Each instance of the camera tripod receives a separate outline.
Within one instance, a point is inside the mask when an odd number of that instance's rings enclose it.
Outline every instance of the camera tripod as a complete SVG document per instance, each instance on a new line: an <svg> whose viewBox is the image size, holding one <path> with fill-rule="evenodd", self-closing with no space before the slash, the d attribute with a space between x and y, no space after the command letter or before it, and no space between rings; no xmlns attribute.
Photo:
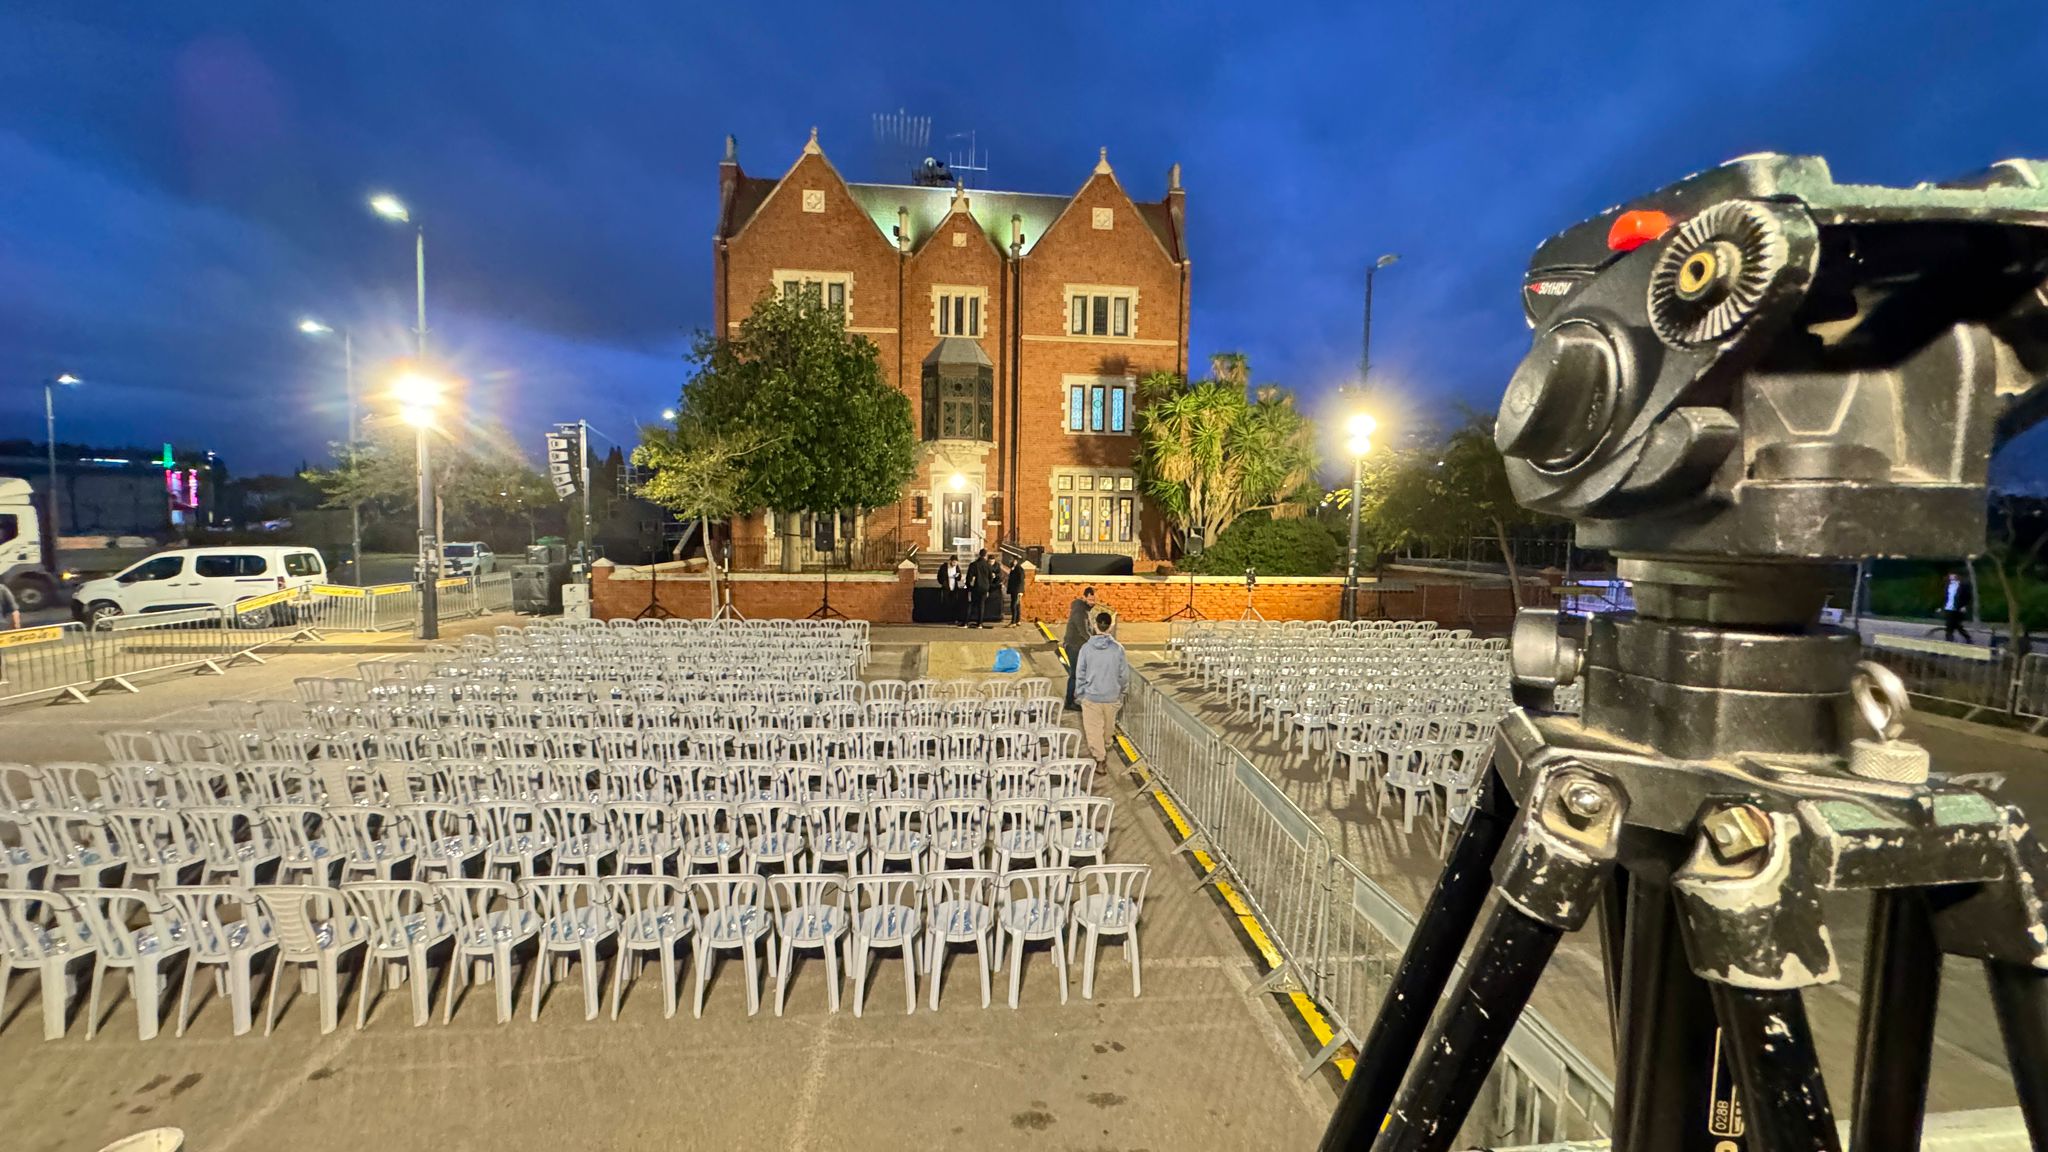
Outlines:
<svg viewBox="0 0 2048 1152"><path fill-rule="evenodd" d="M1951 955L1983 965L2023 1115L2036 1148L2048 1144L2048 854L2019 809L1933 775L1927 751L1902 737L1906 692L1893 674L1861 660L1860 636L1815 624L1834 565L1872 555L1956 556L1980 550L1990 452L2048 411L2048 165L2013 160L1952 184L1896 189L1835 184L1820 160L1763 155L1703 173L1552 237L1533 258L1524 296L1536 343L1510 383L1495 433L1522 504L1579 521L1581 542L1612 550L1638 601L1634 616L1518 615L1510 650L1516 707L1502 719L1482 792L1416 928L1323 1142L1323 1149L1449 1150L1560 938L1598 913L1617 1071L1613 1147L1718 1152L1841 1147L1801 994L1841 975L1822 897L1866 893L1872 908L1849 1112L1857 1152L1903 1152L1920 1147L1941 965ZM1583 681L1582 715L1553 710L1554 690Z"/></svg>

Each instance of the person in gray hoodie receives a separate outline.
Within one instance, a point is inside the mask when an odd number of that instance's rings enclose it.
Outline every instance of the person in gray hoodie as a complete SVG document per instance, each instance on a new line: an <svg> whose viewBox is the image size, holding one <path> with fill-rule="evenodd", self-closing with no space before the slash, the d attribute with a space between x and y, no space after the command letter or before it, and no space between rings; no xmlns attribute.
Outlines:
<svg viewBox="0 0 2048 1152"><path fill-rule="evenodd" d="M1115 619L1107 611L1096 613L1093 622L1094 634L1081 649L1075 663L1075 679L1085 743L1100 772L1107 772L1110 742L1114 737L1118 712L1130 677L1130 666L1123 648L1110 634Z"/></svg>
<svg viewBox="0 0 2048 1152"><path fill-rule="evenodd" d="M1095 605L1095 589L1091 586L1084 588L1082 595L1071 602L1061 643L1068 660L1069 675L1066 690L1066 707L1077 708L1075 685L1080 650L1090 637L1089 616Z"/></svg>

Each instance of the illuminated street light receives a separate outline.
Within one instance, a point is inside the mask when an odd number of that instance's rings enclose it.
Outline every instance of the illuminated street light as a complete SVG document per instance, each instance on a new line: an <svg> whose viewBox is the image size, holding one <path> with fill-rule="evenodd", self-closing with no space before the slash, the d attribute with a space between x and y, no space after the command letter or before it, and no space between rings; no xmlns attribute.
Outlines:
<svg viewBox="0 0 2048 1152"><path fill-rule="evenodd" d="M83 383L79 378L67 372L45 381L46 430L48 474L47 515L52 553L49 564L53 570L57 567L61 548L59 544L58 492L54 424L54 391L57 386L74 387Z"/></svg>
<svg viewBox="0 0 2048 1152"><path fill-rule="evenodd" d="M418 567L420 616L418 628L420 640L438 639L438 579L440 555L437 534L436 495L433 483L430 434L446 390L442 382L416 370L409 370L392 379L388 396L396 405L400 420L416 429L416 448L418 495Z"/></svg>
<svg viewBox="0 0 2048 1152"><path fill-rule="evenodd" d="M416 286L417 308L416 353L423 359L426 352L425 266L423 225L416 228ZM405 205L390 193L379 193L369 199L369 207L379 216L398 223L411 223L411 217Z"/></svg>
<svg viewBox="0 0 2048 1152"><path fill-rule="evenodd" d="M350 332L344 331L342 337L347 415L346 438L350 466L353 473L357 460L357 446L359 439L357 413L357 398L353 374L352 339ZM360 512L359 502L352 499L350 503L352 579L359 586L362 582ZM312 317L304 317L297 325L299 331L310 337L317 338L333 334L335 330L330 326Z"/></svg>
<svg viewBox="0 0 2048 1152"><path fill-rule="evenodd" d="M1362 462L1371 449L1370 437L1377 428L1376 420L1365 412L1356 412L1346 420L1346 429L1349 436L1347 447L1354 464L1351 496L1349 545L1347 555L1347 571L1343 597L1345 618L1352 621L1357 618L1358 559L1362 495Z"/></svg>
<svg viewBox="0 0 2048 1152"><path fill-rule="evenodd" d="M662 410L661 418L666 421L674 421L677 417L677 411L672 408L666 408Z"/></svg>

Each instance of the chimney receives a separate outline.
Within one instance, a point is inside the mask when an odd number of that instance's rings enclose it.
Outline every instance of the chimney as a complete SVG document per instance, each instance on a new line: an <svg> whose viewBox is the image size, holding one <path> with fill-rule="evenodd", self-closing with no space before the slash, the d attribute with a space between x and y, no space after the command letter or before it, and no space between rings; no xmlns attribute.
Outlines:
<svg viewBox="0 0 2048 1152"><path fill-rule="evenodd" d="M721 234L729 230L730 211L740 174L737 158L736 137L729 134L725 139L725 151L719 167L719 178Z"/></svg>
<svg viewBox="0 0 2048 1152"><path fill-rule="evenodd" d="M910 251L911 243L910 217L906 206L899 205L897 216L896 234L899 250L906 253Z"/></svg>
<svg viewBox="0 0 2048 1152"><path fill-rule="evenodd" d="M1185 262L1184 192L1181 180L1181 165L1176 162L1170 167L1167 192L1165 201L1172 224L1172 229L1175 240L1175 257Z"/></svg>
<svg viewBox="0 0 2048 1152"><path fill-rule="evenodd" d="M1020 255L1024 239L1020 214L1013 214L1011 219L1012 229L1011 253L1014 258Z"/></svg>

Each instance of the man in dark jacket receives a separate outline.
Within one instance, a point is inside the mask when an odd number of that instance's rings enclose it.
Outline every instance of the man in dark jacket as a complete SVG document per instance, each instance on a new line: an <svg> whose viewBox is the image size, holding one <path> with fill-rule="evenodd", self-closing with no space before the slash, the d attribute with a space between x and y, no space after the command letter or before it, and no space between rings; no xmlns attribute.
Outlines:
<svg viewBox="0 0 2048 1152"><path fill-rule="evenodd" d="M1085 587L1080 597L1071 602L1062 642L1068 661L1069 674L1066 692L1066 705L1070 708L1077 707L1075 674L1081 649L1092 634L1089 617L1095 605L1096 594L1094 587Z"/></svg>
<svg viewBox="0 0 2048 1152"><path fill-rule="evenodd" d="M1943 593L1943 602L1940 612L1945 625L1944 639L1953 642L1959 633L1964 643L1973 644L1973 637L1962 624L1970 614L1973 604L1972 590L1969 584L1964 581L1961 572L1952 571L1948 576Z"/></svg>
<svg viewBox="0 0 2048 1152"><path fill-rule="evenodd" d="M1021 599L1024 589L1024 574L1021 562L1012 562L1007 571L1006 586L1005 590L1009 599L1010 617L1010 624L1015 627L1020 623L1021 613Z"/></svg>
<svg viewBox="0 0 2048 1152"><path fill-rule="evenodd" d="M974 628L982 628L984 621L986 600L995 583L986 551L981 549L967 568L966 579L967 622Z"/></svg>
<svg viewBox="0 0 2048 1152"><path fill-rule="evenodd" d="M960 571L954 558L949 555L942 562L935 577L940 593L940 620L959 623L959 605Z"/></svg>

